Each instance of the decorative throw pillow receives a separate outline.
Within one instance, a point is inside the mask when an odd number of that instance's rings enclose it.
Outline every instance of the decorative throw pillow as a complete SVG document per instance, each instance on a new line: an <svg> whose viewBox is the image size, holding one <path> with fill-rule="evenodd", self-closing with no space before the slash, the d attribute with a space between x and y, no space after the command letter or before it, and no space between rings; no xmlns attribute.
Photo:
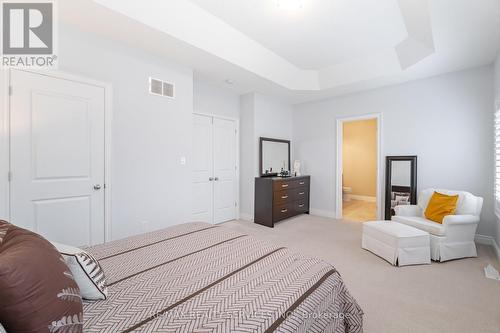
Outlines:
<svg viewBox="0 0 500 333"><path fill-rule="evenodd" d="M61 255L49 242L39 235L24 229L15 226L4 221L0 221L0 321L8 332L23 333L57 333L70 332L79 333L83 331L83 307L79 289Z"/></svg>
<svg viewBox="0 0 500 333"><path fill-rule="evenodd" d="M430 220L438 223L442 224L444 217L448 215L454 215L456 210L459 195L451 196L436 192L435 191L429 202L425 211L425 217Z"/></svg>
<svg viewBox="0 0 500 333"><path fill-rule="evenodd" d="M63 257L80 289L81 294L84 299L91 300L102 300L106 299L108 294L104 272L96 259L92 255L81 249L67 245L51 242L61 254Z"/></svg>
<svg viewBox="0 0 500 333"><path fill-rule="evenodd" d="M0 323L0 333L6 333L6 332L2 325Z"/></svg>

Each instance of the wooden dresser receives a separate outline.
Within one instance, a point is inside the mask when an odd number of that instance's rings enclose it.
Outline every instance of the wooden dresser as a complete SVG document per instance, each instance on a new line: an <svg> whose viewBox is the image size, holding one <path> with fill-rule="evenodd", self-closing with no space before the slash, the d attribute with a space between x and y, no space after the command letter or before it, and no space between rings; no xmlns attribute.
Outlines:
<svg viewBox="0 0 500 333"><path fill-rule="evenodd" d="M274 227L275 222L301 214L305 213L309 213L310 181L310 176L294 177L285 178L277 177L257 177L255 180L255 195L254 222L269 227Z"/></svg>

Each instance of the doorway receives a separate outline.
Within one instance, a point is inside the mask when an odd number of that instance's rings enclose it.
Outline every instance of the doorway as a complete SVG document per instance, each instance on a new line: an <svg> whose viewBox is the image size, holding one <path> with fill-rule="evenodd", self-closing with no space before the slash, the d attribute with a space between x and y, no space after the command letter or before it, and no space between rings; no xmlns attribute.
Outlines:
<svg viewBox="0 0 500 333"><path fill-rule="evenodd" d="M342 218L351 221L362 222L379 219L381 215L380 210L381 205L380 176L380 115L370 115L368 116L339 119L337 124L338 134L337 150L338 154L337 177L337 218Z"/></svg>
<svg viewBox="0 0 500 333"><path fill-rule="evenodd" d="M103 243L109 236L106 231L108 197L105 193L108 168L108 150L106 146L107 129L106 112L109 87L79 80L73 76L56 73L52 75L20 70L10 70L10 170L9 175L10 219L12 223L34 231L53 241L76 246L83 246Z"/></svg>
<svg viewBox="0 0 500 333"><path fill-rule="evenodd" d="M201 114L194 114L193 119L193 173L192 188L193 192L192 215L193 220L210 223L220 223L237 218L238 200L238 151L237 120Z"/></svg>

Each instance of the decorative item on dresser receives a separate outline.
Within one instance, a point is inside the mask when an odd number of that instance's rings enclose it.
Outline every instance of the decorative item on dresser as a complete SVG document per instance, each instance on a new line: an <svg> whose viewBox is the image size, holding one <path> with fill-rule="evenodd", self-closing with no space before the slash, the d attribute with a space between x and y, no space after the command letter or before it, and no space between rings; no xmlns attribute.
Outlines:
<svg viewBox="0 0 500 333"><path fill-rule="evenodd" d="M310 176L301 176L299 177L290 177L286 178L276 177L257 177L255 180L255 198L254 221L255 223L270 227L274 227L275 222L301 214L309 212Z"/></svg>

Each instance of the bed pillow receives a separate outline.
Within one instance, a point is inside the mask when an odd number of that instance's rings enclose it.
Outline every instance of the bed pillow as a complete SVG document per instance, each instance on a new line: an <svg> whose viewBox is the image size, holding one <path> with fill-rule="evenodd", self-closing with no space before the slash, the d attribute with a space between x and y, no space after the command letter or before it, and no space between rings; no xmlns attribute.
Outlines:
<svg viewBox="0 0 500 333"><path fill-rule="evenodd" d="M108 294L104 272L96 259L90 254L85 251L75 247L53 242L52 243L61 254L63 257L80 289L81 294L84 299L91 300L102 300L106 299Z"/></svg>
<svg viewBox="0 0 500 333"><path fill-rule="evenodd" d="M2 325L0 323L0 333L6 333L6 332Z"/></svg>
<svg viewBox="0 0 500 333"><path fill-rule="evenodd" d="M4 221L0 221L0 321L8 332L25 333L42 333L83 332L83 307L79 289L62 257L52 244L39 235L24 229L15 226Z"/></svg>

